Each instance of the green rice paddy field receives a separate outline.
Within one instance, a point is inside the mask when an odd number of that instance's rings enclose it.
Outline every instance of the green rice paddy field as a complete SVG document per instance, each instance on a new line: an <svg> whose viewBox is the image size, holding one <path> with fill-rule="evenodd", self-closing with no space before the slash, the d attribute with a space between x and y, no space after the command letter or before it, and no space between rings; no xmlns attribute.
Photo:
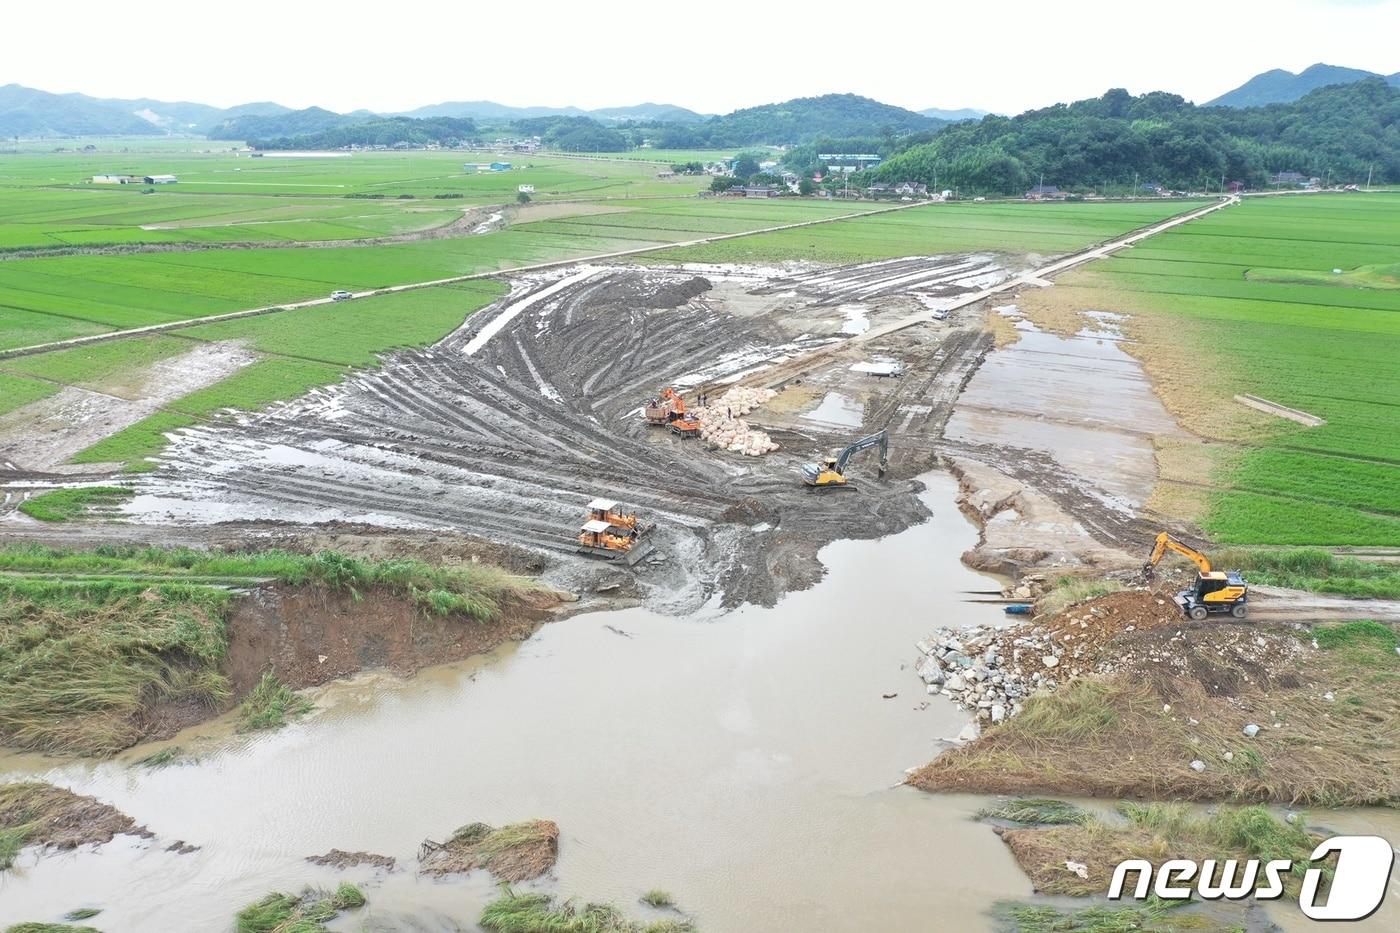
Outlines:
<svg viewBox="0 0 1400 933"><path fill-rule="evenodd" d="M607 204L608 211L528 222L482 236L381 246L32 258L0 263L0 349L319 296L339 287L361 289L501 269L534 262L670 243L873 210L880 204L844 202L686 198ZM10 409L70 384L108 392L156 360L187 351L196 341L243 340L262 355L258 362L79 454L79 462L123 461L137 464L163 446L162 433L195 422L222 408L256 408L340 379L348 367L372 365L380 351L434 342L504 291L500 283L480 280L232 321L198 324L164 333L0 361L0 384ZM995 205L935 206L843 221L791 233L820 231L817 244L780 233L755 235L758 247L742 254L764 258L867 259L959 249L1007 248L1049 253L1073 250L1186 209L1182 204L1147 203L1131 205ZM728 258L720 254L665 250L656 258Z"/></svg>
<svg viewBox="0 0 1400 933"><path fill-rule="evenodd" d="M1400 255L1400 196L1390 194L1255 198L1154 238L1125 253L1075 274L1075 284L1112 290L1115 299L1126 296L1134 311L1189 320L1200 366L1225 386L1224 406L1232 393L1250 393L1327 419L1324 426L1308 427L1273 418L1249 435L1219 438L1239 444L1242 453L1212 482L1223 490L1214 495L1205 526L1222 541L1256 544L1400 545L1400 291L1386 274Z"/></svg>

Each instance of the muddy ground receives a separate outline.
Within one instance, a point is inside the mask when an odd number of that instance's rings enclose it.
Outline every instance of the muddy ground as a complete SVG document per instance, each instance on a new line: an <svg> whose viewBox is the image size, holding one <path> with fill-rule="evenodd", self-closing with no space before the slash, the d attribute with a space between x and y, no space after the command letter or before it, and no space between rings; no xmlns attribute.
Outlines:
<svg viewBox="0 0 1400 933"><path fill-rule="evenodd" d="M513 278L511 293L435 346L391 355L380 368L260 413L178 433L156 472L138 478L128 517L138 525L168 527L176 540L198 526L219 526L253 542L287 527L355 523L435 535L475 534L492 546L549 555L549 579L572 590L636 597L663 611L690 612L709 602L771 604L785 591L812 585L822 573L815 551L838 538L871 538L897 531L926 517L913 478L935 464L939 437L963 385L992 344L973 317L864 342L864 329L1007 275L1001 263L988 256L917 258L828 269L705 269L586 266ZM782 449L759 459L711 449L647 425L639 414L647 398L668 383L714 394L738 380L776 383L784 392L748 420L773 434ZM595 495L618 499L649 523L651 554L630 570L576 555L574 539L586 502ZM886 425L894 435L891 474L878 480L873 454L852 464L858 492L811 494L798 480L801 465ZM895 358L909 375L884 380L850 367ZM793 366L800 354L825 350L819 367ZM118 525L91 532L107 538Z"/></svg>

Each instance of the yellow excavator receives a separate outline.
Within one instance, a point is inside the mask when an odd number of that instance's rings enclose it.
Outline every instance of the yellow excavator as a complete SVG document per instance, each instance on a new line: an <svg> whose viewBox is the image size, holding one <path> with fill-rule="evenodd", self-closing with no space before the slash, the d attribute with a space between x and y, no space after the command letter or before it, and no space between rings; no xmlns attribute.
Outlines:
<svg viewBox="0 0 1400 933"><path fill-rule="evenodd" d="M887 470L889 447L887 430L882 431L859 440L845 448L835 455L826 457L821 463L804 465L801 471L803 484L812 490L855 489L855 484L850 482L845 474L846 467L852 455L876 446L880 448L879 474L882 478Z"/></svg>
<svg viewBox="0 0 1400 933"><path fill-rule="evenodd" d="M1167 550L1175 551L1193 562L1199 568L1194 585L1177 593L1174 600L1187 618L1198 621L1206 619L1208 615L1228 613L1236 618L1245 618L1248 612L1248 585L1238 571L1214 571L1208 558L1200 552L1178 541L1165 531L1157 536L1152 552L1142 568L1144 580L1150 583L1156 567Z"/></svg>

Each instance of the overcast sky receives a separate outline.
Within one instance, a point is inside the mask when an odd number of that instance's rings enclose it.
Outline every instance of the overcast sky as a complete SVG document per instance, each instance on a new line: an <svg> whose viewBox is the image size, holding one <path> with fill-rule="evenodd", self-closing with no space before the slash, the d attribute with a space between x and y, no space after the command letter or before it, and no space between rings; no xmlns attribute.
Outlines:
<svg viewBox="0 0 1400 933"><path fill-rule="evenodd" d="M127 4L70 1L4 4L0 84L12 82L57 92L77 91L96 96L193 100L223 106L270 99L289 106L394 111L447 100L490 100L513 105L603 107L653 100L711 113L827 92L853 92L912 109L974 107L1006 113L1092 96L1119 85L1135 93L1161 89L1203 102L1272 67L1300 70L1317 61L1387 73L1400 71L1400 0L1174 0L1170 3L1058 2L909 3L806 0L773 3L597 2L591 3L398 0L372 4L253 0L217 4L148 0Z"/></svg>

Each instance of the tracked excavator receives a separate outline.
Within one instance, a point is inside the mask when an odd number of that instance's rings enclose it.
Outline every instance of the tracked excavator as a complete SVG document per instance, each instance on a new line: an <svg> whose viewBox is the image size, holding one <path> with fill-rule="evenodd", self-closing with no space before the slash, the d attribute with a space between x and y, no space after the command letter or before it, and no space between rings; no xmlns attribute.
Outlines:
<svg viewBox="0 0 1400 933"><path fill-rule="evenodd" d="M803 466L801 472L803 484L813 491L823 490L856 489L855 484L848 479L845 472L850 458L855 454L877 446L880 452L879 474L882 478L887 471L889 446L887 430L883 430L855 442L835 455L826 457L822 462Z"/></svg>
<svg viewBox="0 0 1400 933"><path fill-rule="evenodd" d="M1149 558L1142 567L1144 582L1151 582L1157 565L1168 550L1181 554L1196 565L1198 572L1193 586L1178 592L1174 600L1185 616L1196 621L1204 620L1211 614L1229 614L1236 618L1246 618L1248 611L1248 585L1238 571L1214 571L1208 558L1200 552L1178 541L1166 532L1161 532L1157 537Z"/></svg>
<svg viewBox="0 0 1400 933"><path fill-rule="evenodd" d="M700 422L687 413L686 404L682 396L672 387L668 386L649 401L642 411L649 424L668 427L674 433L684 438L698 437L700 433Z"/></svg>

